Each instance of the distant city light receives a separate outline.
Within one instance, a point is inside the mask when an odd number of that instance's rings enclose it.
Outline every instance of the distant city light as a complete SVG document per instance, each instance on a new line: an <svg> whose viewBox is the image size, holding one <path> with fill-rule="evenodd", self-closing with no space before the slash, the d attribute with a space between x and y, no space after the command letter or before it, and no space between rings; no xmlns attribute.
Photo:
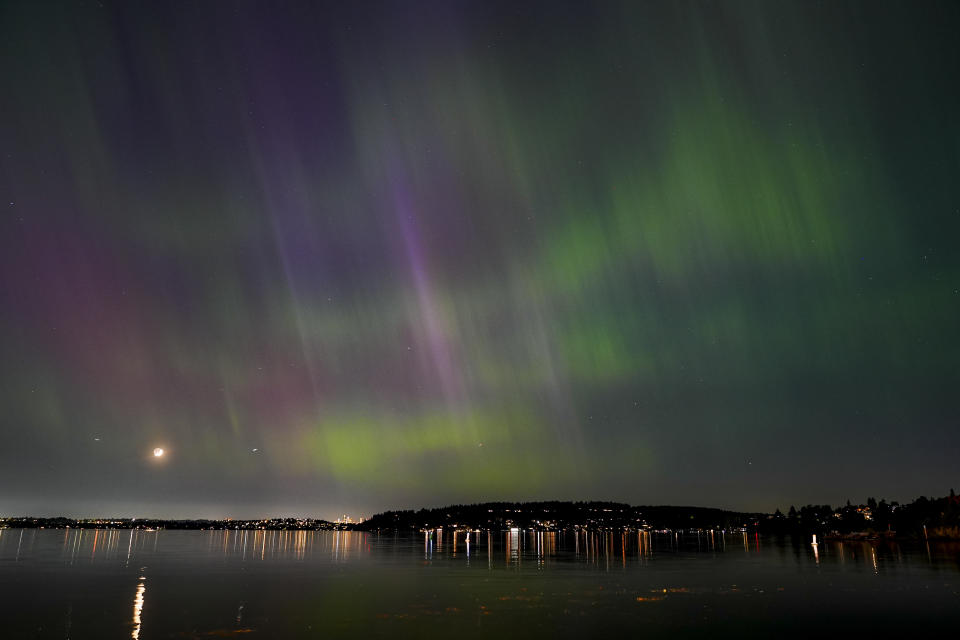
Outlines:
<svg viewBox="0 0 960 640"><path fill-rule="evenodd" d="M164 449L159 447L158 447L153 450L153 455L156 457L162 457L164 454Z"/></svg>

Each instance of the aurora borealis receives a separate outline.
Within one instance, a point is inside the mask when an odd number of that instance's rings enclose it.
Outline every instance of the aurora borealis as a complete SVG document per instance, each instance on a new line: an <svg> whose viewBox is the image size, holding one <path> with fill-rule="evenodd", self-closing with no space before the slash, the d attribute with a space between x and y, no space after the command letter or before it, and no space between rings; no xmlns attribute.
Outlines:
<svg viewBox="0 0 960 640"><path fill-rule="evenodd" d="M4 212L0 246L0 515L316 516L500 499L597 499L771 510L788 505L943 493L958 484L960 317L960 48L958 3L607 2L357 3L230 2L7 2L0 6L0 194Z"/></svg>

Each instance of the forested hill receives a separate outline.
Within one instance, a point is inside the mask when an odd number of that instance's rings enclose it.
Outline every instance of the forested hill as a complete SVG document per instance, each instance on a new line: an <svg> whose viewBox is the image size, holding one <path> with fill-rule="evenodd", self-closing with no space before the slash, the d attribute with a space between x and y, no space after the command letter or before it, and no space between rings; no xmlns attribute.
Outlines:
<svg viewBox="0 0 960 640"><path fill-rule="evenodd" d="M657 529L736 529L747 527L762 534L791 535L816 533L859 534L886 536L959 539L960 535L960 497L951 489L949 496L938 498L919 497L908 505L869 498L865 504L832 507L828 505L807 505L799 509L791 507L786 515L778 509L774 514L736 512L713 508L682 506L633 506L621 503L596 501L586 502L493 502L418 510L388 511L375 516L354 528L365 530L388 529L405 530L456 526L475 529L502 529L516 527L527 529L562 529L577 526L592 529L652 528Z"/></svg>
<svg viewBox="0 0 960 640"><path fill-rule="evenodd" d="M648 526L655 528L737 528L754 524L766 514L747 514L712 508L680 506L633 506L621 503L595 501L585 502L546 501L542 502L493 502L415 510L387 511L374 516L356 527L363 530L392 529L399 530L457 526L478 529L491 529L515 527L541 529L559 529L578 525L594 529Z"/></svg>

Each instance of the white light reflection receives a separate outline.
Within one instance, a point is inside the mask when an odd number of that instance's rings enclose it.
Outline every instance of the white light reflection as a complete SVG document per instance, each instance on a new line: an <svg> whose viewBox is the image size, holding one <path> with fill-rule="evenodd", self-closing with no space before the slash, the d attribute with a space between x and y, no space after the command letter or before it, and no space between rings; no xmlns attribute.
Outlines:
<svg viewBox="0 0 960 640"><path fill-rule="evenodd" d="M520 553L520 541L519 528L513 527L515 528L511 528L506 538L506 551L505 555L506 563L509 564L512 562L515 564L519 564L521 558Z"/></svg>
<svg viewBox="0 0 960 640"><path fill-rule="evenodd" d="M141 614L144 603L145 583L145 576L141 575L139 578L140 582L138 584L134 599L132 631L131 636L133 640L138 640L141 628Z"/></svg>
<svg viewBox="0 0 960 640"><path fill-rule="evenodd" d="M124 564L125 567L130 565L130 552L133 551L133 535L134 529L130 529L130 539L127 543L127 560Z"/></svg>

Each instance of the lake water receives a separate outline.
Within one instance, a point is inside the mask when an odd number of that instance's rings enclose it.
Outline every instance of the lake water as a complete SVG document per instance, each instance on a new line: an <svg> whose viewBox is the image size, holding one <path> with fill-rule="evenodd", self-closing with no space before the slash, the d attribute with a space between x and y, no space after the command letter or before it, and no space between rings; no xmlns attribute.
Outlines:
<svg viewBox="0 0 960 640"><path fill-rule="evenodd" d="M752 537L742 533L622 535L506 532L433 536L349 532L0 530L0 636L4 638L321 638L344 633L383 637L570 637L617 633L651 637L757 637L850 634L955 634L960 622L960 543L881 544L828 542L817 545Z"/></svg>

